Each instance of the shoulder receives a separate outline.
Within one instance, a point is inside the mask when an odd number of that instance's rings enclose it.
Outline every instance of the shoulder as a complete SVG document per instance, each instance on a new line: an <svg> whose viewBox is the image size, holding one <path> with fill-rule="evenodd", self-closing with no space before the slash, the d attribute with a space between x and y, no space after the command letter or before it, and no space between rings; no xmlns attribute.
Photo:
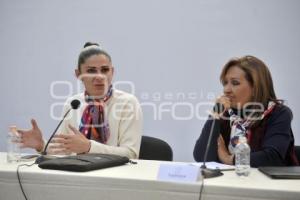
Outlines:
<svg viewBox="0 0 300 200"><path fill-rule="evenodd" d="M291 118L293 118L293 115L291 109L287 106L283 104L277 104L274 109L272 113L271 114L271 115L276 116L283 116Z"/></svg>
<svg viewBox="0 0 300 200"><path fill-rule="evenodd" d="M67 98L66 102L70 102L76 99L80 101L80 102L84 101L84 93L79 93L77 94L76 94L72 96Z"/></svg>
<svg viewBox="0 0 300 200"><path fill-rule="evenodd" d="M132 94L128 93L127 92L115 89L114 88L113 95L113 99L117 100L118 101L126 102L137 103L137 104L139 103L137 98Z"/></svg>
<svg viewBox="0 0 300 200"><path fill-rule="evenodd" d="M293 119L293 115L291 109L287 106L283 104L277 104L274 108L274 109L270 115L269 120L272 121L274 120L279 121L291 121Z"/></svg>

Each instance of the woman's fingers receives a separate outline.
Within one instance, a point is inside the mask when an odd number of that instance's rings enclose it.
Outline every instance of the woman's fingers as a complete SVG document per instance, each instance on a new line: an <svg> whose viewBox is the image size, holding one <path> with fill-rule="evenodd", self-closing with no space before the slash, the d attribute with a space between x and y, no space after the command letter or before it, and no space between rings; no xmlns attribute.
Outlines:
<svg viewBox="0 0 300 200"><path fill-rule="evenodd" d="M52 137L51 143L66 143L67 141L67 139L63 137L54 137L53 139Z"/></svg>
<svg viewBox="0 0 300 200"><path fill-rule="evenodd" d="M35 119L31 119L32 128L35 129L39 129L39 128Z"/></svg>
<svg viewBox="0 0 300 200"><path fill-rule="evenodd" d="M68 126L74 134L80 134L80 133L76 128L69 124Z"/></svg>
<svg viewBox="0 0 300 200"><path fill-rule="evenodd" d="M217 98L216 103L219 103L223 105L225 109L226 110L230 108L230 104L231 104L230 100L231 99L224 95L221 95L221 96Z"/></svg>

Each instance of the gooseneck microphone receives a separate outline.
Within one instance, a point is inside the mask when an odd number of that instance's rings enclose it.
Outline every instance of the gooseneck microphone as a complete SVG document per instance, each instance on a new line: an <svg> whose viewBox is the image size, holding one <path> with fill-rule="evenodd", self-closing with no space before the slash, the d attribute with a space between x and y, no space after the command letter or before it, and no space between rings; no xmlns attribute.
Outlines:
<svg viewBox="0 0 300 200"><path fill-rule="evenodd" d="M201 166L202 170L202 174L204 178L210 178L220 176L224 174L219 170L221 169L208 169L206 166L207 155L211 145L212 136L220 133L220 119L217 118L213 116L211 116L213 121L211 127L208 140L206 147L204 156L203 160L203 164ZM214 114L216 113L218 114L223 113L225 108L224 107L221 103L216 103L216 104L213 109Z"/></svg>
<svg viewBox="0 0 300 200"><path fill-rule="evenodd" d="M72 100L70 104L71 106L71 107L65 114L59 123L54 131L51 135L46 144L42 152L41 151L41 156L40 156L36 159L35 163L38 164L43 161L46 160L51 159L51 158L46 156L47 154L47 148L49 144L54 136L56 132L66 117L72 109L74 110L78 109L80 105L80 101L76 99Z"/></svg>

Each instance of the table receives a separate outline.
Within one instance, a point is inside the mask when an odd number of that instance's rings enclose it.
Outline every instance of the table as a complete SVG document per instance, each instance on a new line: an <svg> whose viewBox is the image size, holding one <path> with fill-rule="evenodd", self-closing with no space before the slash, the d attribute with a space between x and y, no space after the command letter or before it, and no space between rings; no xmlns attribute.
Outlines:
<svg viewBox="0 0 300 200"><path fill-rule="evenodd" d="M133 200L137 199L148 200L198 200L201 186L204 182L202 200L236 200L251 199L255 200L286 199L300 199L300 180L273 180L253 168L249 177L245 178L237 177L233 171L228 171L224 172L224 176L191 183L166 182L156 180L159 166L163 161L157 161L137 160L138 164L129 164L121 166L87 172L69 172L54 170L47 170L41 169L36 165L29 167L24 166L20 168L21 181L27 196L29 200L67 199L106 200ZM11 164L5 163L5 158L6 154L0 152L0 200L24 200L18 182L16 174L17 164ZM172 162L163 162L167 164Z"/></svg>

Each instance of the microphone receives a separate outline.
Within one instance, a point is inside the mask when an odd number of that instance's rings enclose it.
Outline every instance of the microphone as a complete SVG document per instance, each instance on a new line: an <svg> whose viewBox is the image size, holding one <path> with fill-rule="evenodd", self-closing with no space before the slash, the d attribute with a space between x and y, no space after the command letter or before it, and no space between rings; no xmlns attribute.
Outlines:
<svg viewBox="0 0 300 200"><path fill-rule="evenodd" d="M47 154L47 148L50 142L54 136L56 132L66 117L72 109L74 110L78 109L80 105L80 101L76 99L72 100L70 104L71 106L71 107L65 114L59 123L54 131L51 135L46 144L42 152L41 151L41 156L40 156L36 159L35 163L38 164L43 161L46 160L48 160L54 157L52 156L46 156Z"/></svg>
<svg viewBox="0 0 300 200"><path fill-rule="evenodd" d="M220 176L224 174L219 170L221 169L208 169L206 166L207 155L211 145L212 136L220 133L220 119L216 118L215 119L213 115L212 117L213 119L209 135L208 142L207 142L204 156L203 160L203 164L201 166L203 178L210 178ZM220 114L220 113L224 112L224 105L220 103L216 103L213 109L214 113Z"/></svg>

